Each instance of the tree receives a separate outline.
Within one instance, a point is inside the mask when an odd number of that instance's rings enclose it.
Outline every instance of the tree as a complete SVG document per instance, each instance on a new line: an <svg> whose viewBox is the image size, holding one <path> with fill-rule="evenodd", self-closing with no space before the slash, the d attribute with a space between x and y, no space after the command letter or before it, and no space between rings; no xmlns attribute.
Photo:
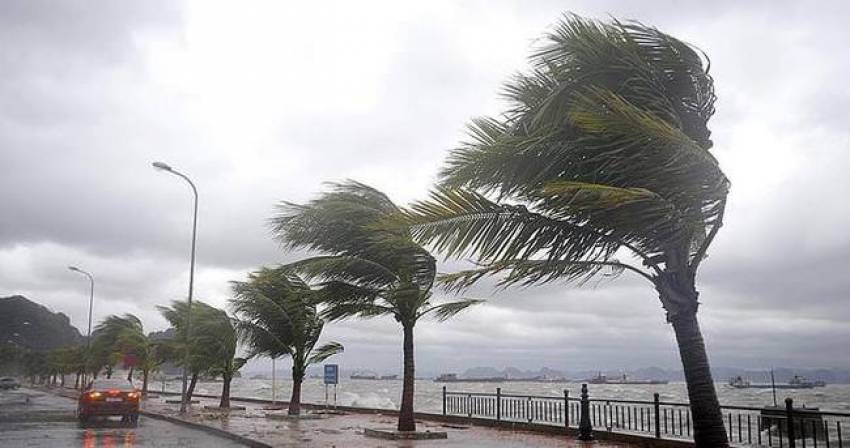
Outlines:
<svg viewBox="0 0 850 448"><path fill-rule="evenodd" d="M188 302L182 301L173 301L171 307L157 306L159 311L175 330L177 337L168 340L169 354L169 360L179 366L183 366L186 362L185 355L187 349L189 350L188 371L191 377L187 390L187 400L191 400L195 388L200 375L208 373L217 366L226 355L222 355L223 344L216 343L212 351L208 345L210 339L199 330L201 322L216 319L220 311L200 301L194 301L191 308L192 312L192 333L187 340L186 335L186 318L189 314Z"/></svg>
<svg viewBox="0 0 850 448"><path fill-rule="evenodd" d="M58 375L60 379L60 386L65 387L65 375L81 371L85 366L85 346L76 345L61 347L53 350L48 353L47 358L51 370L54 375Z"/></svg>
<svg viewBox="0 0 850 448"><path fill-rule="evenodd" d="M261 355L273 358L288 356L292 358L292 378L293 382L288 414L300 415L301 386L309 365L319 363L331 356L343 351L343 346L337 342L332 342L316 347L325 323L317 311L315 292L299 277L282 269L263 268L249 275L248 282L232 282L234 297L230 302L232 308L240 319L235 323L240 337L249 350L249 357Z"/></svg>
<svg viewBox="0 0 850 448"><path fill-rule="evenodd" d="M112 347L113 353L119 353L125 356L132 356L135 360L135 364L131 368L128 376L128 380L132 379L134 367L142 370L142 393L147 395L149 375L157 370L164 360L159 352L159 342L153 341L145 334L143 326L139 318L132 314L126 314L122 316L111 315L104 319L96 328L105 343Z"/></svg>
<svg viewBox="0 0 850 448"><path fill-rule="evenodd" d="M438 304L432 302L432 292L436 271L435 260L427 251L413 241L407 229L385 227L383 223L401 211L385 194L364 184L350 181L332 185L332 190L303 205L284 203L279 206L279 214L273 218L274 232L285 248L306 249L324 254L290 264L286 268L298 273L307 281L317 281L326 307L323 316L331 320L358 317L392 316L403 328L404 373L402 398L398 426L398 431L415 431L413 406L415 371L414 360L414 327L419 319L429 314L444 320L481 301L468 299Z"/></svg>
<svg viewBox="0 0 850 448"><path fill-rule="evenodd" d="M228 316L226 312L199 301L195 301L192 305L193 316L191 345L192 349L191 355L197 370L215 376L220 376L223 380L219 408L230 408L230 388L233 377L245 363L247 359L236 357L237 341L237 335L234 321ZM172 301L172 307L157 307L171 324L183 325L182 316L186 316L187 302L179 301ZM174 349L173 353L182 357L183 351ZM197 377L193 370L193 376L195 382Z"/></svg>
<svg viewBox="0 0 850 448"><path fill-rule="evenodd" d="M470 126L471 141L454 150L441 174L441 183L427 201L414 204L404 220L420 243L430 244L449 256L474 255L480 266L442 278L449 289L463 289L485 276L499 275L501 286L538 284L557 280L580 283L594 277L630 271L654 286L675 332L686 377L698 447L729 446L697 318L698 294L695 284L698 267L721 226L730 184L712 153L707 124L714 111L713 81L697 50L656 29L637 23L603 23L567 15L545 38L546 43L533 54L531 72L515 76L503 91L511 104L503 118L478 118Z"/></svg>

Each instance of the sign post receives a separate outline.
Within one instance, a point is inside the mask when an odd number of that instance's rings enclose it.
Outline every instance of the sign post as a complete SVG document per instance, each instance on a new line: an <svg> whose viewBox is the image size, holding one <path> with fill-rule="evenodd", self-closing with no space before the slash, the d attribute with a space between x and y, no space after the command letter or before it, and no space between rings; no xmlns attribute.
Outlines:
<svg viewBox="0 0 850 448"><path fill-rule="evenodd" d="M325 364L324 369L325 400L326 408L327 410L328 404L328 385L331 384L334 386L334 408L336 408L337 402L337 386L339 378L339 369L337 364Z"/></svg>

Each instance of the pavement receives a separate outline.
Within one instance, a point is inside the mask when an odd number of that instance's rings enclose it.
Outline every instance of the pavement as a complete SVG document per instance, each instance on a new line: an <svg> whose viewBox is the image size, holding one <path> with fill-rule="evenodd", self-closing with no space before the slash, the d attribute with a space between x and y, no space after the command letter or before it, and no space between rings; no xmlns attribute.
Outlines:
<svg viewBox="0 0 850 448"><path fill-rule="evenodd" d="M448 440L384 440L364 436L364 429L394 428L398 418L392 415L351 413L315 415L310 419L286 419L285 410L267 411L259 404L233 400L232 405L245 406L245 410L227 412L207 409L203 406L217 406L217 400L201 398L188 415L181 416L178 411L179 405L165 403L166 397L151 396L143 404L143 411L221 430L275 447L331 448L336 447L379 448L529 448L533 447L554 448L623 448L635 446L626 443L604 442L583 443L565 435L548 435L525 431L443 423L417 419L417 430L422 431L440 431L448 433ZM33 447L193 447L213 448L243 446L234 441L181 425L142 416L136 428L128 427L118 421L109 421L82 428L74 417L76 400L37 390L22 389L12 392L0 392L0 448Z"/></svg>
<svg viewBox="0 0 850 448"><path fill-rule="evenodd" d="M395 447L406 448L528 448L534 447L555 448L623 448L636 446L627 443L604 442L583 443L565 435L548 435L524 431L442 423L428 420L417 420L417 430L422 431L442 431L448 433L448 438L441 440L393 441L363 436L364 428L394 428L398 417L391 415L352 413L324 415L320 418L291 420L284 417L286 411L265 411L259 404L232 400L232 405L246 406L246 410L226 412L204 409L203 406L217 406L219 400L199 398L200 403L193 406L190 414L181 418L197 423L225 430L276 447L294 447L325 448L340 447L385 448ZM177 417L179 405L165 403L165 398L149 399L145 406L146 411ZM268 418L269 414L278 418Z"/></svg>
<svg viewBox="0 0 850 448"><path fill-rule="evenodd" d="M130 427L118 421L108 420L94 423L81 427L75 418L76 401L48 393L30 389L21 388L13 391L0 391L0 447L6 448L75 447L94 448L98 447L123 448L135 447L192 448L226 448L243 446L233 441L183 426L142 416L137 427Z"/></svg>

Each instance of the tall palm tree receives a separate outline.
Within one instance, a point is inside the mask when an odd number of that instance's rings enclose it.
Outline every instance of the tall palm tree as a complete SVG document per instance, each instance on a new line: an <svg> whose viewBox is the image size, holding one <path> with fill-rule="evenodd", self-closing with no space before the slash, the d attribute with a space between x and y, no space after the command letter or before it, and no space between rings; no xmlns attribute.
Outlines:
<svg viewBox="0 0 850 448"><path fill-rule="evenodd" d="M287 249L310 249L324 254L290 264L285 268L299 273L308 281L319 281L320 295L327 307L322 314L330 320L358 317L392 316L403 328L404 375L402 397L398 425L398 431L415 431L413 404L415 371L414 360L414 326L420 318L430 314L443 321L479 301L470 299L436 304L431 299L436 270L434 257L413 241L407 229L387 228L382 223L401 211L384 193L364 184L349 181L332 185L331 190L304 205L284 203L279 206L279 214L272 219L276 236Z"/></svg>
<svg viewBox="0 0 850 448"><path fill-rule="evenodd" d="M107 317L96 327L96 331L105 343L112 347L112 352L133 356L136 362L131 368L128 376L128 380L132 379L134 368L142 370L142 393L147 394L150 374L155 373L164 360L160 353L158 341L153 341L145 334L142 322L138 317L132 314L126 314L122 316L112 315Z"/></svg>
<svg viewBox="0 0 850 448"><path fill-rule="evenodd" d="M712 153L707 124L714 111L713 81L698 52L678 39L640 23L604 23L566 15L545 38L545 44L531 55L532 70L515 76L503 89L510 105L503 118L476 118L470 126L471 141L452 152L442 173L442 181L429 200L413 205L405 220L420 243L430 244L449 256L476 256L480 267L443 277L449 288L463 289L486 275L500 275L502 286L536 284L559 280L580 283L593 277L629 271L648 281L656 290L676 335L687 382L698 447L729 446L697 318L698 294L695 284L697 269L721 226L730 184Z"/></svg>
<svg viewBox="0 0 850 448"><path fill-rule="evenodd" d="M229 304L240 319L235 324L242 341L249 349L248 357L267 356L275 359L282 356L289 356L292 360L292 388L288 411L289 415L300 415L302 383L309 365L322 362L331 356L343 351L343 346L335 341L316 347L325 323L317 311L314 291L299 277L280 268L264 268L250 274L247 282L232 282L234 297Z"/></svg>

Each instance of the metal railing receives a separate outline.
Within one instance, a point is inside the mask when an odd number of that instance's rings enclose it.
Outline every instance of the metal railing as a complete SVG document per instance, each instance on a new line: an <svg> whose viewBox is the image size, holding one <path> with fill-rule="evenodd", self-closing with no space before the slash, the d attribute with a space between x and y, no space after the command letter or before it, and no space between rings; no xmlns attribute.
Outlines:
<svg viewBox="0 0 850 448"><path fill-rule="evenodd" d="M504 393L498 387L495 393L479 393L448 391L443 387L442 397L443 415L467 416L510 422L523 422L562 426L566 428L578 428L580 436L586 437L594 430L624 433L660 439L691 440L693 430L692 417L688 403L661 401L657 392L651 401L590 398L585 385L581 397L571 397L567 389L562 396L541 396ZM772 407L721 406L726 432L731 443L741 446L804 448L839 448L850 447L850 437L846 433L850 420L850 413L828 412L796 407L789 397L784 406ZM582 408L586 409L587 415L582 415ZM588 421L582 424L583 416Z"/></svg>

